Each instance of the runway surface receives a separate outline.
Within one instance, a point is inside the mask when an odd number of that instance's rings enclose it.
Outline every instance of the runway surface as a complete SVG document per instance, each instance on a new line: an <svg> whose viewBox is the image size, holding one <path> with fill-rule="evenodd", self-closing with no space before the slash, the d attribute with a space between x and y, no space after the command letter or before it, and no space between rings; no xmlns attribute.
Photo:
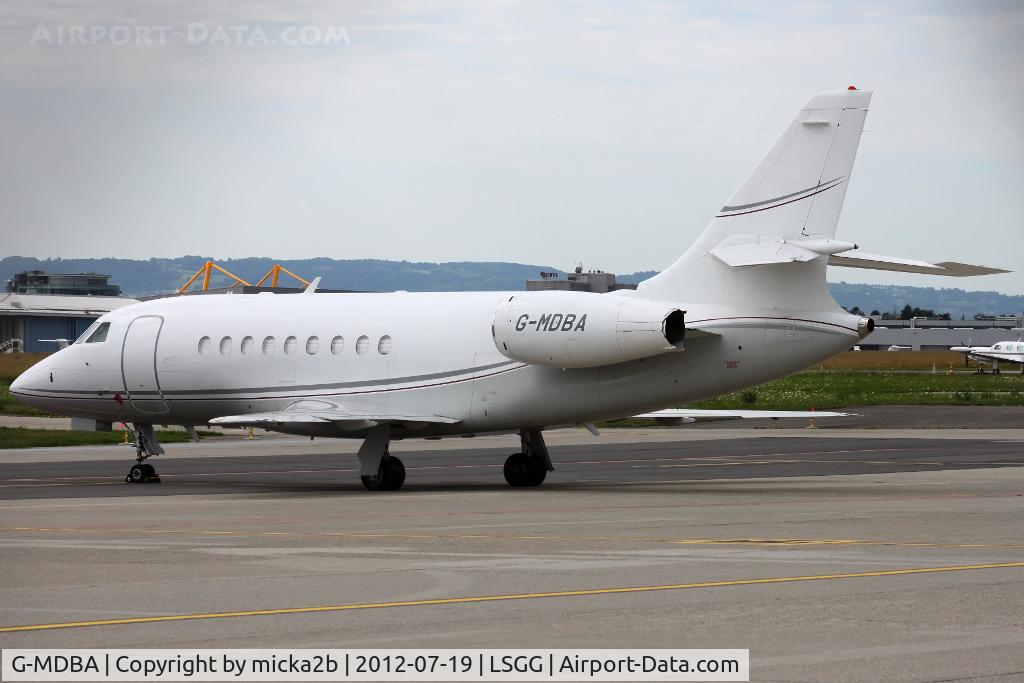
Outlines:
<svg viewBox="0 0 1024 683"><path fill-rule="evenodd" d="M540 489L510 489L502 481L501 464L516 442L508 437L394 445L409 470L404 491L369 494L358 484L352 444L294 439L228 440L173 447L157 461L163 484L122 484L132 451L105 447L0 452L0 646L7 647L476 647L750 647L753 681L1024 679L1024 434L1015 429L971 433L766 430L764 434L682 430L619 431L599 441L578 433L554 433L549 440L557 469Z"/></svg>

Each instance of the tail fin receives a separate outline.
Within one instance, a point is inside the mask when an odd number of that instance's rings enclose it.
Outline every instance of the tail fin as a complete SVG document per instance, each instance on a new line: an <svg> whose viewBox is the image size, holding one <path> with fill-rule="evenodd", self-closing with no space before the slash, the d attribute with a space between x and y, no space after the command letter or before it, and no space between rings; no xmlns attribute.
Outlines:
<svg viewBox="0 0 1024 683"><path fill-rule="evenodd" d="M749 277L745 287L738 273L729 273L730 267L707 254L716 247L747 242L791 242L806 238L830 239L834 236L872 93L854 89L816 95L803 107L778 141L732 197L718 212L693 246L669 268L639 286L639 295L657 299L717 301L732 300L737 296L771 296L771 292L758 291L763 284L761 277ZM799 269L805 281L811 271L821 271L815 278L823 291L825 259L817 259L813 262L759 267Z"/></svg>

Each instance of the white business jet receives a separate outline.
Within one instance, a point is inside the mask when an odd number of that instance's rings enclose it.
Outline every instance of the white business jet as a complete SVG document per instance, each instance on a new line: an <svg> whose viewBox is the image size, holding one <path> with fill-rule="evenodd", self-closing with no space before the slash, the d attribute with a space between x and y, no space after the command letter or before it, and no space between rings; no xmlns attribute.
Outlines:
<svg viewBox="0 0 1024 683"><path fill-rule="evenodd" d="M155 480L148 456L163 453L152 424L203 425L262 428L291 434L363 439L358 455L362 482L370 490L396 490L405 481L405 466L388 452L391 440L519 431L522 448L505 462L504 476L512 486L539 486L552 466L541 432L546 427L656 413L667 418L707 417L707 411L660 410L755 385L802 370L850 347L873 330L872 319L848 314L831 297L824 278L827 264L953 275L971 275L1006 271L954 263L935 264L880 256L857 256L855 243L835 240L835 232L872 93L852 88L815 96L802 108L776 144L688 250L667 269L631 290L603 294L559 291L466 293L315 293L315 284L299 295L276 294L184 296L137 303L102 316L80 339L23 373L9 389L19 401L103 428L113 421L134 423L138 453L128 481Z"/></svg>
<svg viewBox="0 0 1024 683"><path fill-rule="evenodd" d="M1002 374L998 363L1005 362L1021 364L1021 373L1024 374L1024 342L1019 338L1016 342L1010 341L999 342L990 346L959 346L951 347L951 351L964 353L967 358L972 358L978 361L979 365L978 373L984 372L980 364L985 363L991 364L993 374Z"/></svg>

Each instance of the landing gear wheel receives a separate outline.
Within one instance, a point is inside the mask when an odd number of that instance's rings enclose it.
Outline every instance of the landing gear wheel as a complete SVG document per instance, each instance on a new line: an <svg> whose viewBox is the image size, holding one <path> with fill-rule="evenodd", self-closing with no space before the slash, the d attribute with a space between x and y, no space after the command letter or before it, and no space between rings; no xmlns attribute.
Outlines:
<svg viewBox="0 0 1024 683"><path fill-rule="evenodd" d="M146 479L146 468L140 463L131 467L126 478L126 483L143 483Z"/></svg>
<svg viewBox="0 0 1024 683"><path fill-rule="evenodd" d="M543 463L537 457L529 458L522 453L513 453L507 459L504 465L504 475L508 484L514 487L535 487L541 485L546 478L547 470Z"/></svg>
<svg viewBox="0 0 1024 683"><path fill-rule="evenodd" d="M385 475L388 485L388 490L394 491L400 489L403 485L406 478L406 470L402 461L398 458L390 456L382 460L386 470Z"/></svg>
<svg viewBox="0 0 1024 683"><path fill-rule="evenodd" d="M403 462L398 458L388 455L382 459L376 475L360 477L365 489L372 491L395 491L401 488L406 478L406 472Z"/></svg>
<svg viewBox="0 0 1024 683"><path fill-rule="evenodd" d="M159 483L160 479L153 466L147 463L137 463L131 467L125 481L128 483Z"/></svg>

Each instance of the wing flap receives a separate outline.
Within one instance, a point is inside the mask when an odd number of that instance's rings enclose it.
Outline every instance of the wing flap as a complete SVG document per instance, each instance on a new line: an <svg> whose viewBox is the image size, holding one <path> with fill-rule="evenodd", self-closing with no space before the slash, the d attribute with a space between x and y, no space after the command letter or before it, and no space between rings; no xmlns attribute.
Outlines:
<svg viewBox="0 0 1024 683"><path fill-rule="evenodd" d="M286 427L305 427L332 424L343 430L355 431L372 427L382 423L399 424L412 428L425 427L431 424L455 424L462 420L441 415L382 410L359 410L346 408L332 401L305 399L293 403L282 410L216 417L210 420L209 424L219 426L242 427L260 427L271 429Z"/></svg>

